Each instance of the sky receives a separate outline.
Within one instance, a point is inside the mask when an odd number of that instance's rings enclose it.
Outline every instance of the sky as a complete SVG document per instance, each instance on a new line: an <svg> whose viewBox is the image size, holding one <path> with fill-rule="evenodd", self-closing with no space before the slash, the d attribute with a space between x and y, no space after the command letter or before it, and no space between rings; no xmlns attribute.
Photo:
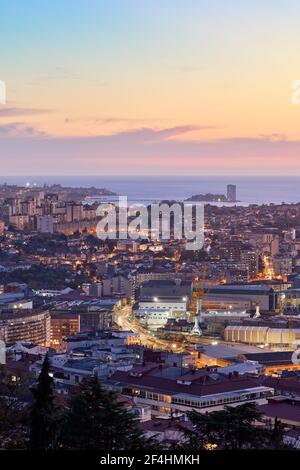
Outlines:
<svg viewBox="0 0 300 470"><path fill-rule="evenodd" d="M300 175L300 105L292 103L292 83L300 78L300 2L296 0L183 0L0 0L0 80L6 83L6 104L0 104L0 162L2 175L274 175Z"/></svg>

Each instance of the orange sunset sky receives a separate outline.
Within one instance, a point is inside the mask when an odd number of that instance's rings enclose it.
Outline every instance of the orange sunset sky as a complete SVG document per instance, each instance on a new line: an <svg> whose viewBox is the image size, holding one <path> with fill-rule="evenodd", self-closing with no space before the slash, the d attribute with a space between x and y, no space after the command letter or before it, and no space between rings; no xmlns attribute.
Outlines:
<svg viewBox="0 0 300 470"><path fill-rule="evenodd" d="M296 1L274 1L168 0L89 0L55 0L47 2L14 0L1 5L0 28L0 80L6 81L7 103L0 106L0 154L2 175L84 174L129 175L145 174L162 175L226 174L231 175L300 175L300 105L291 104L292 82L300 78L300 4Z"/></svg>

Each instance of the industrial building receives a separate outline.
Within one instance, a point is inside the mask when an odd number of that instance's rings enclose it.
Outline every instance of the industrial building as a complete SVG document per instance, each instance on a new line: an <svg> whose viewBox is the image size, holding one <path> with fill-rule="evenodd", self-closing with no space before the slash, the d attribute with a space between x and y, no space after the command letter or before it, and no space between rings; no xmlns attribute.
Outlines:
<svg viewBox="0 0 300 470"><path fill-rule="evenodd" d="M188 300L192 298L193 287L193 283L189 281L183 281L180 279L176 279L174 280L158 280L160 281L152 280L148 281L141 284L140 289L139 297L140 301L151 301L156 298L161 300L165 299L169 299L178 300L183 299Z"/></svg>
<svg viewBox="0 0 300 470"><path fill-rule="evenodd" d="M151 280L142 284L140 288L140 300L138 304L138 308L134 310L135 316L140 318L143 324L152 329L156 329L165 326L170 319L183 319L187 318L188 305L192 295L192 283L179 280L171 281L172 280L158 281Z"/></svg>
<svg viewBox="0 0 300 470"><path fill-rule="evenodd" d="M134 310L134 315L142 321L140 322L150 329L156 330L158 328L165 326L169 320L174 319L183 319L187 318L186 302L171 302L168 301L164 302L159 302L158 306L155 305L155 302L152 303L148 302L140 302L138 309Z"/></svg>
<svg viewBox="0 0 300 470"><path fill-rule="evenodd" d="M277 307L278 298L278 293L268 286L256 285L223 285L219 286L206 287L204 290L205 292L205 299L203 305L204 309L248 309L253 308L257 305L259 305L260 309L266 311L274 311Z"/></svg>
<svg viewBox="0 0 300 470"><path fill-rule="evenodd" d="M300 340L300 329L294 328L273 328L265 326L234 326L230 325L225 328L224 333L224 337L225 341L251 344L268 345L269 347L292 348L295 341Z"/></svg>

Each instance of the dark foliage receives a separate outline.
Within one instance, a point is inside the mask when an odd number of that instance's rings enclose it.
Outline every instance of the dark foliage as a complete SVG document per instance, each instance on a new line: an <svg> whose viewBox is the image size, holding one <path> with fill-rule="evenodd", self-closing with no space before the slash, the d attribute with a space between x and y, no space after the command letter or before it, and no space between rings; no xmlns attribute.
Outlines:
<svg viewBox="0 0 300 470"><path fill-rule="evenodd" d="M69 449L77 449L111 451L121 450L134 451L144 450L153 448L153 442L146 439L142 432L138 428L136 420L132 414L128 412L118 400L115 394L104 390L96 377L91 377L84 382L81 386L80 392L71 399L69 409L66 414L66 420L61 437L61 447Z"/></svg>
<svg viewBox="0 0 300 470"><path fill-rule="evenodd" d="M256 425L262 421L262 415L258 410L255 403L247 403L234 407L226 406L223 410L213 411L208 414L203 414L193 411L189 413L189 417L192 424L192 428L185 431L187 439L186 446L190 449L196 450L216 448L217 449L233 450L250 449L279 449L284 448L282 427L276 419L274 429L267 429L262 426L260 427Z"/></svg>

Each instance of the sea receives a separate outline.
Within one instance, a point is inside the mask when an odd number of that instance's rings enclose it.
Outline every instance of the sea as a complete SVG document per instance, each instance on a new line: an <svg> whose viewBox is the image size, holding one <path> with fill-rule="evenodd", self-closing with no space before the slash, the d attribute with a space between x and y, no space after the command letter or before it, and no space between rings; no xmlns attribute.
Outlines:
<svg viewBox="0 0 300 470"><path fill-rule="evenodd" d="M127 196L129 202L138 202L143 203L158 202L162 200L173 200L182 201L194 195L210 193L217 194L226 194L226 184L236 184L238 205L281 203L300 203L300 176L278 176L274 177L258 176L141 176L46 176L0 176L0 185L5 182L9 184L30 185L60 184L64 186L77 187L90 187L105 188L112 191L121 196ZM229 205L226 203L215 203L219 205Z"/></svg>

